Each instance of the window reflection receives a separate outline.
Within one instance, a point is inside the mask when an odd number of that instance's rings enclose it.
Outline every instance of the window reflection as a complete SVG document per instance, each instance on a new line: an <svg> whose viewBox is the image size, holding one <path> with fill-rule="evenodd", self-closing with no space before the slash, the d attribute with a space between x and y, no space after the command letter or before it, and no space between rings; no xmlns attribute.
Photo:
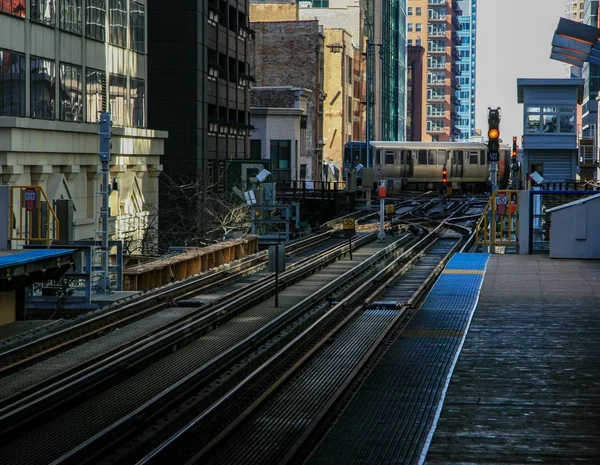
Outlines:
<svg viewBox="0 0 600 465"><path fill-rule="evenodd" d="M131 0L130 5L130 43L131 49L140 52L145 52L145 6Z"/></svg>
<svg viewBox="0 0 600 465"><path fill-rule="evenodd" d="M87 114L87 121L94 123L98 122L100 113L106 110L106 95L105 91L106 83L106 74L101 71L88 68L86 70L86 92Z"/></svg>
<svg viewBox="0 0 600 465"><path fill-rule="evenodd" d="M0 0L0 12L6 13L15 16L22 18L26 18L26 5L25 0Z"/></svg>
<svg viewBox="0 0 600 465"><path fill-rule="evenodd" d="M126 76L111 74L109 76L109 87L110 109L113 121L116 126L124 126L128 125L127 116L127 80Z"/></svg>
<svg viewBox="0 0 600 465"><path fill-rule="evenodd" d="M55 22L55 0L31 0L31 12L30 16L32 21L38 22L46 25L53 26Z"/></svg>
<svg viewBox="0 0 600 465"><path fill-rule="evenodd" d="M60 28L66 31L78 34L81 34L82 29L81 8L81 0L61 0L59 4L60 12Z"/></svg>
<svg viewBox="0 0 600 465"><path fill-rule="evenodd" d="M125 0L110 0L109 7L109 27L110 35L109 39L111 44L126 48L127 42L127 38L126 34L127 30L127 12Z"/></svg>
<svg viewBox="0 0 600 465"><path fill-rule="evenodd" d="M60 64L60 119L67 121L83 121L82 71L81 67L64 64Z"/></svg>
<svg viewBox="0 0 600 465"><path fill-rule="evenodd" d="M53 119L55 116L55 63L50 60L32 57L30 63L31 70L30 73L30 90L31 106L30 111L31 117Z"/></svg>
<svg viewBox="0 0 600 465"><path fill-rule="evenodd" d="M104 41L106 40L105 26L106 20L106 0L86 0L86 36L95 40Z"/></svg>
<svg viewBox="0 0 600 465"><path fill-rule="evenodd" d="M0 49L0 115L25 116L25 57L24 55Z"/></svg>
<svg viewBox="0 0 600 465"><path fill-rule="evenodd" d="M142 80L130 78L130 95L131 125L134 127L145 127L145 120L144 116L145 110L145 82Z"/></svg>

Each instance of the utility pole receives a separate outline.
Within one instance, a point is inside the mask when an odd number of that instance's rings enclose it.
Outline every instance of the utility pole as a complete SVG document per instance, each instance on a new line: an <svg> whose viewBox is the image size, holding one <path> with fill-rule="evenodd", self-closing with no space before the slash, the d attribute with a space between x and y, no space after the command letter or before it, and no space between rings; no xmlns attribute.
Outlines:
<svg viewBox="0 0 600 465"><path fill-rule="evenodd" d="M109 163L111 159L110 149L111 151L111 126L112 128L111 114L107 112L103 112L100 117L99 126L99 156L101 164L102 182L100 191L102 204L100 211L101 225L101 276L98 285L98 290L106 293L110 293L110 280L108 270L108 225L110 213L109 200Z"/></svg>

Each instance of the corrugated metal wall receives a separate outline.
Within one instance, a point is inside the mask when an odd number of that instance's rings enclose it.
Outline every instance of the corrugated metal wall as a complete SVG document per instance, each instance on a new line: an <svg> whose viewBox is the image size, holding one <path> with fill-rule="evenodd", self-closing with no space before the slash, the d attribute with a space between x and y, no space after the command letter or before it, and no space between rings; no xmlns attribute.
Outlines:
<svg viewBox="0 0 600 465"><path fill-rule="evenodd" d="M528 161L527 172L531 172L531 165L539 163L543 163L543 173L544 183L556 183L568 181L572 181L576 174L572 172L573 158L577 156L571 152L551 153L544 151L528 152Z"/></svg>

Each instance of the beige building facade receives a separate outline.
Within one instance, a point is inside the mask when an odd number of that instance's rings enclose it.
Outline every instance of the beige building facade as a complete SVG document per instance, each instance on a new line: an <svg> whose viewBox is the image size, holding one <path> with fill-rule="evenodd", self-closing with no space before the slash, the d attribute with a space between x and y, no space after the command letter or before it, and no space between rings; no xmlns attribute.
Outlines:
<svg viewBox="0 0 600 465"><path fill-rule="evenodd" d="M0 10L0 183L12 186L41 186L51 202L58 199L72 199L74 207L74 219L72 227L74 240L96 239L99 231L100 183L98 120L101 111L110 111L113 120L110 176L114 189L111 194L111 238L124 240L128 252L141 252L141 239L146 237L146 229L158 211L158 176L162 169L161 158L167 133L147 129L147 74L146 5L144 0L136 1L117 0L109 3L102 0L87 0L83 2L35 2L17 0L9 5L4 1Z"/></svg>

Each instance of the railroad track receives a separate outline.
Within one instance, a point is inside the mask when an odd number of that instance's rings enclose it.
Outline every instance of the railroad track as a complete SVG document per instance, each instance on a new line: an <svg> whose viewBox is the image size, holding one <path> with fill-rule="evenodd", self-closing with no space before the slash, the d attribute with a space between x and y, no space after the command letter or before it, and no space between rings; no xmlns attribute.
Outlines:
<svg viewBox="0 0 600 465"><path fill-rule="evenodd" d="M386 343L386 339L408 318L448 259L462 240L457 238L447 239L436 237L439 229L420 240L416 245L379 272L373 279L378 285L375 291L370 283L359 287L277 353L277 359L270 359L251 374L259 385L262 371L265 386L262 391L256 387L254 395L238 396L242 388L241 383L186 423L142 458L133 456L141 464L201 463L236 464L299 463L300 451L309 451L320 436L334 414L346 400L356 384L366 372ZM120 450L103 463L116 463L130 458ZM364 305L355 305L357 300L366 299ZM245 379L244 383L252 386L252 379ZM344 307L349 308L345 313L338 310ZM338 318L333 317L337 306Z"/></svg>
<svg viewBox="0 0 600 465"><path fill-rule="evenodd" d="M148 415L153 415L173 401L156 403L157 395L177 396L202 380L214 378L226 365L246 354L262 340L267 339L296 317L308 321L315 312L324 311L328 305L324 299L329 295L348 292L354 280L369 269L377 269L375 263L391 257L399 252L403 238L387 248L385 253L356 265L350 262L351 269L343 273L330 270L332 266L348 267L348 261L338 261L332 256L328 267L325 259L300 266L291 272L298 276L316 274L319 267L326 271L317 284L310 281L294 295L285 297L287 289L282 292L282 301L291 298L290 307L284 312L262 304L259 314L252 316L239 310L241 303L251 301L253 297L247 295L218 307L198 321L179 328L177 333L157 337L151 343L153 352L150 356L147 347L138 347L127 351L127 358L118 358L117 354L102 363L102 367L91 367L85 372L65 380L60 388L49 386L36 396L2 411L0 419L3 435L0 457L10 458L10 463L45 463L58 458L62 461L80 463L91 456L90 450L99 451L103 450L103 441L115 434L119 437ZM374 235L364 235L356 239L356 255L374 239ZM236 328L235 335L225 331L224 320L233 318ZM218 335L229 345L230 349L212 347ZM93 398L89 390L85 393L82 387L97 388L99 393ZM38 444L39 450L31 451L27 444ZM249 333L243 340L240 332L243 327ZM31 423L45 423L37 429ZM55 411L68 411L58 417ZM299 299L298 292L306 298Z"/></svg>

